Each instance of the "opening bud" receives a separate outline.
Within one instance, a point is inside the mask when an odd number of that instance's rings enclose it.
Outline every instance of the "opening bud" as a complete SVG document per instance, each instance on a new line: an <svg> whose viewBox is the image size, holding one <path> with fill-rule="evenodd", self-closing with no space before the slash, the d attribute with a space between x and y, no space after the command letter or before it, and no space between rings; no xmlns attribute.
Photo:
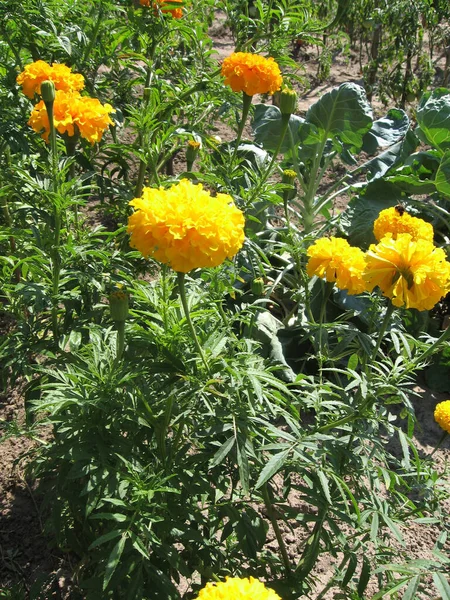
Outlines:
<svg viewBox="0 0 450 600"><path fill-rule="evenodd" d="M45 103L49 103L54 102L55 98L55 86L53 82L49 80L48 80L41 82L41 96Z"/></svg>
<svg viewBox="0 0 450 600"><path fill-rule="evenodd" d="M121 284L117 284L114 290L110 293L109 298L110 313L111 319L115 322L125 322L128 316L129 302L128 295L125 290Z"/></svg>
<svg viewBox="0 0 450 600"><path fill-rule="evenodd" d="M282 115L289 115L295 113L297 108L297 102L298 98L297 93L293 90L289 88L283 88L280 95L280 110Z"/></svg>

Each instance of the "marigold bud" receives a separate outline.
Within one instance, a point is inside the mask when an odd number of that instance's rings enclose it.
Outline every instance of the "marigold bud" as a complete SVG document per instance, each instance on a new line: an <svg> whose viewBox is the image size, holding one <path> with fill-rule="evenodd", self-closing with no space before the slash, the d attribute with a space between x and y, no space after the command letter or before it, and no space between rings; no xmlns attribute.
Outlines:
<svg viewBox="0 0 450 600"><path fill-rule="evenodd" d="M186 154L186 161L189 163L193 163L195 160L198 154L201 145L200 142L195 141L193 140L189 140L187 145Z"/></svg>
<svg viewBox="0 0 450 600"><path fill-rule="evenodd" d="M252 279L251 286L251 290L254 295L259 297L264 295L264 280L260 277L253 280Z"/></svg>
<svg viewBox="0 0 450 600"><path fill-rule="evenodd" d="M297 105L297 101L298 97L296 91L288 88L283 88L280 95L280 110L282 115L289 115L296 112Z"/></svg>
<svg viewBox="0 0 450 600"><path fill-rule="evenodd" d="M47 103L54 102L55 98L55 86L52 80L46 80L41 83L41 94L42 98L46 104Z"/></svg>
<svg viewBox="0 0 450 600"><path fill-rule="evenodd" d="M124 289L122 285L119 284L109 296L110 316L114 322L123 322L127 320L129 306L128 295Z"/></svg>
<svg viewBox="0 0 450 600"><path fill-rule="evenodd" d="M282 182L284 184L286 184L293 185L296 178L296 172L291 169L287 169L283 171Z"/></svg>

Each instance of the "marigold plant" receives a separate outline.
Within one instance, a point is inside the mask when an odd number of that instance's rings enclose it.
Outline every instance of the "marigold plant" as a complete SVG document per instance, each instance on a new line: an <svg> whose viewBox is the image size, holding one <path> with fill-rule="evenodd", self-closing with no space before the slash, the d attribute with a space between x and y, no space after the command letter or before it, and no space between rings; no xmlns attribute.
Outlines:
<svg viewBox="0 0 450 600"><path fill-rule="evenodd" d="M416 240L408 233L398 234L396 238L388 232L377 245L371 245L366 255L367 265L363 275L370 292L376 285L380 288L384 296L390 298L394 306L430 310L450 289L450 263L446 261L446 256L443 250L434 246L430 241L421 239Z"/></svg>
<svg viewBox="0 0 450 600"><path fill-rule="evenodd" d="M137 249L145 256L153 256L156 260L169 265L177 272L186 273L196 268L219 266L226 258L232 258L244 244L244 215L234 204L231 196L224 194L213 196L199 184L195 185L186 179L167 189L144 188L142 197L134 199L129 203L137 210L128 219L128 231L131 236L131 246Z"/></svg>
<svg viewBox="0 0 450 600"><path fill-rule="evenodd" d="M357 294L365 291L366 285L362 275L365 268L365 256L361 249L350 246L346 240L342 238L329 237L331 238L321 238L309 247L307 252L309 257L307 268L307 272L310 277L315 275L321 278L325 277L328 282L335 282L338 288L347 290L349 294Z"/></svg>
<svg viewBox="0 0 450 600"><path fill-rule="evenodd" d="M437 404L434 413L434 417L436 421L443 430L450 433L450 400L446 400Z"/></svg>
<svg viewBox="0 0 450 600"><path fill-rule="evenodd" d="M402 206L396 206L381 211L374 223L374 235L378 242L389 232L394 239L401 233L409 233L413 240L424 239L433 242L434 237L434 233L432 225L422 219L412 216L406 212Z"/></svg>
<svg viewBox="0 0 450 600"><path fill-rule="evenodd" d="M210 582L200 591L197 600L281 600L280 596L275 592L267 587L261 582L253 577L245 578L235 578L227 577L225 582L214 583Z"/></svg>
<svg viewBox="0 0 450 600"><path fill-rule="evenodd" d="M92 144L100 141L106 128L114 123L109 116L114 110L110 104L102 104L98 99L82 96L77 92L67 92L60 90L56 92L54 104L54 124L58 132L62 134L66 133L70 136L74 136L78 131L81 136ZM40 101L33 109L28 123L37 133L41 133L47 143L50 131L48 115L44 101Z"/></svg>
<svg viewBox="0 0 450 600"><path fill-rule="evenodd" d="M249 96L268 93L273 94L281 88L282 78L280 70L278 65L272 57L267 58L262 56L250 53L237 52L226 58L223 62L221 72L225 79L224 83L230 86L234 92L244 92Z"/></svg>
<svg viewBox="0 0 450 600"><path fill-rule="evenodd" d="M48 80L53 81L56 90L68 92L79 91L84 88L84 77L80 74L72 73L71 68L63 64L55 63L51 65L42 60L38 60L25 66L25 69L18 75L16 80L18 84L22 86L23 93L31 99L33 99L35 94L40 94L42 82Z"/></svg>
<svg viewBox="0 0 450 600"><path fill-rule="evenodd" d="M166 2L166 0L140 0L140 5L149 7L153 7L157 12L158 8L163 13L167 14L171 14L175 19L180 19L183 15L182 8L169 9L163 7L167 4L181 3L183 0L170 0L170 2Z"/></svg>

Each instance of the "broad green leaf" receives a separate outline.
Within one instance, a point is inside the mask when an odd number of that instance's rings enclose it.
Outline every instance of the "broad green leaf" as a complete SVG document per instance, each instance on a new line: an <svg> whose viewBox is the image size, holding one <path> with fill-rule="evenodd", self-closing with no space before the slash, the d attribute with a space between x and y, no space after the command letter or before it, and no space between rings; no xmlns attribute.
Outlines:
<svg viewBox="0 0 450 600"><path fill-rule="evenodd" d="M366 589L370 579L371 572L371 568L369 559L365 556L363 556L363 565L361 570L360 577L358 582L357 591L359 596L362 597Z"/></svg>
<svg viewBox="0 0 450 600"><path fill-rule="evenodd" d="M364 88L354 83L345 83L325 94L313 105L309 109L306 115L306 121L316 127L322 142L329 138L336 138L354 150L359 150L362 146L364 134L372 127L372 110L367 100Z"/></svg>
<svg viewBox="0 0 450 600"><path fill-rule="evenodd" d="M127 538L125 534L122 534L122 536L114 547L110 554L106 565L104 577L103 582L103 590L107 590L106 589L116 569L121 557Z"/></svg>
<svg viewBox="0 0 450 600"><path fill-rule="evenodd" d="M419 140L413 131L410 128L402 141L398 142L377 156L366 163L365 163L364 167L370 174L372 181L383 176L392 169L406 160L415 150L419 144Z"/></svg>
<svg viewBox="0 0 450 600"><path fill-rule="evenodd" d="M277 147L280 139L280 135L282 118L279 108L271 105L257 104L255 107L254 119L252 125L256 143L260 144L267 150L274 151ZM281 153L288 153L298 146L303 144L312 145L316 144L319 140L316 129L302 118L295 115L291 115L289 121L289 127L281 147Z"/></svg>
<svg viewBox="0 0 450 600"><path fill-rule="evenodd" d="M435 185L437 190L442 194L450 198L450 151L447 151L444 155L437 171L435 179Z"/></svg>
<svg viewBox="0 0 450 600"><path fill-rule="evenodd" d="M376 241L373 234L373 223L378 216L381 210L394 206L404 199L402 193L392 184L379 179L369 184L361 194L352 198L341 218L341 226L348 237L351 245L359 246L364 250L368 248L369 244Z"/></svg>
<svg viewBox="0 0 450 600"><path fill-rule="evenodd" d="M237 438L237 460L239 472L240 480L242 486L242 490L245 496L249 493L249 467L248 458L245 446L245 440L239 436Z"/></svg>
<svg viewBox="0 0 450 600"><path fill-rule="evenodd" d="M386 148L400 141L406 134L409 129L410 123L408 116L403 110L394 108L388 111L387 115L373 122L371 129L364 135L362 150L369 154L374 154L378 147Z"/></svg>
<svg viewBox="0 0 450 600"><path fill-rule="evenodd" d="M289 448L272 456L263 468L259 476L255 487L258 489L263 486L266 482L282 468L289 454L291 449Z"/></svg>
<svg viewBox="0 0 450 600"><path fill-rule="evenodd" d="M442 151L450 150L450 90L443 88L438 88L432 92L424 94L420 102L416 112L416 117L418 125L416 129L417 134L426 142Z"/></svg>

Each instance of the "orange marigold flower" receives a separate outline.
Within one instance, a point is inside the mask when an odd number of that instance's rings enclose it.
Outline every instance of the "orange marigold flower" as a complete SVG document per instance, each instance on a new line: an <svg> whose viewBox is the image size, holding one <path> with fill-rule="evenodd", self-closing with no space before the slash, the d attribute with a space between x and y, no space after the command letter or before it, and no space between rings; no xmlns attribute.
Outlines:
<svg viewBox="0 0 450 600"><path fill-rule="evenodd" d="M197 268L218 266L227 258L232 258L242 246L244 241L244 215L234 204L232 198L225 194L218 194L214 197L199 184L195 185L186 179L166 189L144 188L142 197L134 199L130 203L136 210L128 219L128 231L131 236L130 244L145 256L152 256L157 260L172 267L175 271L185 273Z"/></svg>
<svg viewBox="0 0 450 600"><path fill-rule="evenodd" d="M444 431L450 433L450 400L446 400L437 404L434 412L434 416L435 420Z"/></svg>
<svg viewBox="0 0 450 600"><path fill-rule="evenodd" d="M83 90L84 86L84 77L80 74L72 73L71 68L63 64L54 63L52 66L41 59L27 65L22 73L18 75L16 80L18 84L22 86L24 94L33 100L35 93L40 94L41 90L40 87L42 82L48 80L53 81L56 90L60 90L68 92Z"/></svg>
<svg viewBox="0 0 450 600"><path fill-rule="evenodd" d="M450 263L446 261L445 252L440 248L436 248L430 241L422 239L414 240L411 234L405 233L399 234L394 239L393 234L387 233L377 245L372 244L366 254L367 265L363 276L370 292L376 285L380 288L384 296L390 298L395 306L425 310L429 310L444 296L450 291Z"/></svg>
<svg viewBox="0 0 450 600"><path fill-rule="evenodd" d="M309 259L307 266L307 272L310 277L315 275L321 278L325 277L328 282L335 282L338 288L347 290L350 295L361 293L366 290L366 285L362 276L365 266L365 256L361 249L350 246L346 240L342 238L329 237L331 238L321 238L309 247L307 252Z"/></svg>
<svg viewBox="0 0 450 600"><path fill-rule="evenodd" d="M92 144L101 140L104 130L113 123L109 115L114 110L111 105L107 104L102 105L98 99L82 96L77 92L69 92L58 90L55 95L55 99L53 107L55 128L61 134L67 133L70 137L78 133ZM50 132L48 115L45 103L41 100L33 109L28 123L38 134L43 131L42 136L47 143Z"/></svg>
<svg viewBox="0 0 450 600"><path fill-rule="evenodd" d="M282 78L280 70L278 65L272 57L266 58L262 56L250 53L237 52L226 58L223 62L221 72L225 79L224 83L230 86L234 92L244 92L249 96L266 93L273 94L281 88Z"/></svg>
<svg viewBox="0 0 450 600"><path fill-rule="evenodd" d="M140 0L140 3L142 6L153 7L156 13L159 9L163 13L167 14L171 14L175 19L180 19L183 15L182 8L173 8L169 9L169 8L164 9L164 4L170 4L181 3L183 0Z"/></svg>
<svg viewBox="0 0 450 600"><path fill-rule="evenodd" d="M209 582L199 593L197 600L282 600L276 592L271 589L266 587L262 582L252 577L246 578L236 578L226 577L226 582Z"/></svg>
<svg viewBox="0 0 450 600"><path fill-rule="evenodd" d="M381 211L374 223L374 235L378 242L388 233L392 234L394 240L400 233L409 233L413 240L424 239L433 242L434 234L432 225L422 219L412 216L401 206L395 206Z"/></svg>

